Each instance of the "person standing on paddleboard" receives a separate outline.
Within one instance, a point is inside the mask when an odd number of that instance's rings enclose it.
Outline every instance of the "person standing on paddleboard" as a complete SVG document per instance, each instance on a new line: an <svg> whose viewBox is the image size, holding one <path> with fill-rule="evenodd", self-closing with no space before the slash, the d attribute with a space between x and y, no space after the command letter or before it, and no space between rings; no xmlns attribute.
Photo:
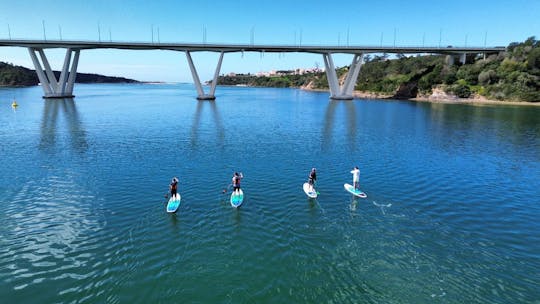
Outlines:
<svg viewBox="0 0 540 304"><path fill-rule="evenodd" d="M313 191L315 180L316 182L316 168L312 168L312 169L309 175L308 184L310 185L311 191Z"/></svg>
<svg viewBox="0 0 540 304"><path fill-rule="evenodd" d="M240 182L243 177L243 174L241 173L235 172L232 178L233 192L238 192L236 191L240 190Z"/></svg>
<svg viewBox="0 0 540 304"><path fill-rule="evenodd" d="M356 165L353 170L349 172L353 174L353 186L355 190L359 190L359 183L360 171L358 167Z"/></svg>
<svg viewBox="0 0 540 304"><path fill-rule="evenodd" d="M177 193L178 182L178 178L174 176L170 184L170 189L171 197L175 197Z"/></svg>

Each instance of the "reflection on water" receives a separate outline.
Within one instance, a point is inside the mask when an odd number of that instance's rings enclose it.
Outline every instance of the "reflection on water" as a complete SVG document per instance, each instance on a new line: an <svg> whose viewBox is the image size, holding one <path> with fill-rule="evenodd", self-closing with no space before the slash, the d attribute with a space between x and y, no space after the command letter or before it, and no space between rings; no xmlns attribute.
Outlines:
<svg viewBox="0 0 540 304"><path fill-rule="evenodd" d="M538 108L534 107L529 108L520 106L502 106L461 105L430 103L421 105L430 108L430 111L433 128L432 134L441 141L441 146L449 148L453 145L462 145L466 143L485 142L490 142L494 146L498 146L499 142L510 143L516 148L523 146L535 145L538 152L540 152L540 115L534 115L534 112L540 112ZM458 140L453 142L444 140L453 138Z"/></svg>
<svg viewBox="0 0 540 304"><path fill-rule="evenodd" d="M71 98L57 98L53 99L44 99L44 108L42 117L40 149L44 150L54 148L57 142L57 137L65 132L68 134L71 144L73 150L81 153L86 151L88 147L85 130L79 116L74 100ZM62 128L59 124L63 123L58 119L61 117L67 128Z"/></svg>
<svg viewBox="0 0 540 304"><path fill-rule="evenodd" d="M351 148L355 146L357 130L355 105L353 101L341 100L329 100L326 110L322 135L323 135L321 143L322 143L322 150L326 151L332 146L331 137L333 129L335 125L336 110L339 104L344 106L343 110L346 111L346 125L341 125L347 129L347 141Z"/></svg>
<svg viewBox="0 0 540 304"><path fill-rule="evenodd" d="M354 212L355 211L357 210L357 205L358 207L359 200L356 196L352 195L351 198L350 207L350 211Z"/></svg>
<svg viewBox="0 0 540 304"><path fill-rule="evenodd" d="M200 129L201 127L201 119L203 108L209 105L213 120L217 133L217 141L219 146L223 148L224 136L224 129L221 118L218 111L217 112L216 102L212 100L201 100L197 102L197 107L195 113L191 131L191 144L193 148L198 147Z"/></svg>

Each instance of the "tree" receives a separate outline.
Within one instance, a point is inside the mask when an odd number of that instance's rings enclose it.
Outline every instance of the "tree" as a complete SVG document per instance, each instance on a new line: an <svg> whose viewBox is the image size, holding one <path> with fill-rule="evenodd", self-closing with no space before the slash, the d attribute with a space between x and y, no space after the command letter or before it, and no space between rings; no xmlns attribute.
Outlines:
<svg viewBox="0 0 540 304"><path fill-rule="evenodd" d="M454 94L460 98L467 98L471 95L471 91L469 87L466 85L461 84L457 84L451 88L451 90Z"/></svg>
<svg viewBox="0 0 540 304"><path fill-rule="evenodd" d="M478 83L482 85L486 85L493 84L498 81L497 73L493 70L489 70L485 71L482 71L478 76Z"/></svg>
<svg viewBox="0 0 540 304"><path fill-rule="evenodd" d="M531 69L540 69L540 47L536 47L529 53L527 58L528 68Z"/></svg>

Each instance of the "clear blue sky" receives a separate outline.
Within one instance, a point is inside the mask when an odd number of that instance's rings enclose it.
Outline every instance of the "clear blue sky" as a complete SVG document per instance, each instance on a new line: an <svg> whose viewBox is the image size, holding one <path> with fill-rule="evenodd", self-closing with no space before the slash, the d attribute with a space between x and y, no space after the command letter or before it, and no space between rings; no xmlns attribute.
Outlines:
<svg viewBox="0 0 540 304"><path fill-rule="evenodd" d="M206 41L210 43L250 43L252 30L255 44L302 44L353 45L381 45L393 45L395 36L396 45L423 45L430 46L447 45L483 46L485 39L488 46L505 46L514 41L522 41L531 36L540 37L540 0L488 1L484 0L470 1L461 0L447 1L363 1L359 0L309 1L290 0L212 1L207 0L157 1L52 0L48 1L0 0L0 38L8 39L8 25L12 38L43 39L43 22L47 39L60 39L60 31L64 40L98 40L98 23L102 40L125 41L151 41L153 28L155 41L165 42L203 42L203 30L206 29ZM78 71L128 77L148 81L173 81L192 82L185 55L177 52L156 51L87 50L81 53ZM238 72L253 73L275 69L309 68L323 62L321 56L306 54L270 54L247 53L243 54L225 54L221 73ZM218 56L210 52L193 55L202 80L211 79ZM0 60L33 68L26 48L1 48ZM61 69L64 51L52 50L48 52L53 69ZM340 66L350 64L350 58L344 55L336 57L336 64Z"/></svg>

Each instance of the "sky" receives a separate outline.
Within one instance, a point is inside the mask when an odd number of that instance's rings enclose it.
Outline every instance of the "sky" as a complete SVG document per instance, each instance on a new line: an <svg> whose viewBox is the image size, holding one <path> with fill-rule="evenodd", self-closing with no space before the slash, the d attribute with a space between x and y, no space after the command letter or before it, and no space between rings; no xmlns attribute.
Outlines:
<svg viewBox="0 0 540 304"><path fill-rule="evenodd" d="M510 42L523 41L532 35L540 39L540 0L500 0L408 1L388 0L384 1L338 0L329 1L277 0L225 1L191 0L164 1L72 0L27 1L0 0L0 39L42 39L85 40L155 42L175 42L212 43L251 43L252 37L255 44L322 45L447 46L507 46ZM82 50L77 71L132 78L143 81L193 82L185 54L181 52L165 51L101 50ZM322 55L294 53L279 54L259 53L234 53L225 55L220 73L255 73L263 71L324 66ZM212 79L218 59L218 53L200 52L192 55L202 81ZM28 52L25 48L0 47L0 60L34 69ZM45 51L54 70L61 70L65 50L55 49ZM337 66L349 65L352 55L336 55L334 59Z"/></svg>

